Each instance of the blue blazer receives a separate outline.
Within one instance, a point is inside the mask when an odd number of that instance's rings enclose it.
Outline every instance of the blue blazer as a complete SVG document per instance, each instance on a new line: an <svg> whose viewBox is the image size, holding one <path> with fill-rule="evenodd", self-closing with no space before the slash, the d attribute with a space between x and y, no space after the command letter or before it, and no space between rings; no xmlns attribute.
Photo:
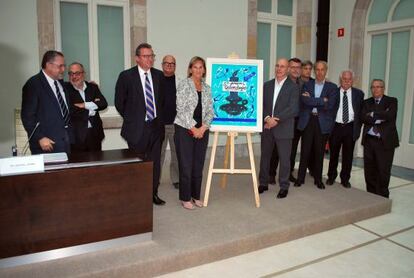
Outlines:
<svg viewBox="0 0 414 278"><path fill-rule="evenodd" d="M298 127L296 127L300 130L304 130L308 123L312 113L312 109L316 107L318 111L319 118L319 122L322 134L330 134L334 126L336 113L335 109L335 105L337 101L338 97L338 93L336 84L325 80L325 82L320 97L316 99L314 90L315 88L315 80L309 80L304 86L301 93L308 92L310 95L310 97L306 97L301 94L300 99L301 106L299 114ZM328 102L324 102L323 97L328 98Z"/></svg>
<svg viewBox="0 0 414 278"><path fill-rule="evenodd" d="M42 71L41 71L29 79L23 87L21 113L21 117L24 127L30 137L33 131L33 135L30 141L30 149L33 155L34 154L44 153L38 142L42 137L47 137L55 142L54 148L52 152L63 152L71 146L67 147L67 141L64 140L67 131L68 133L71 144L74 140L74 138L71 123L69 123L69 127L65 130L65 125L58 101L54 93ZM70 100L68 96L68 92L65 91L66 102L68 105L68 109L70 109ZM65 87L62 81L59 81L64 89Z"/></svg>

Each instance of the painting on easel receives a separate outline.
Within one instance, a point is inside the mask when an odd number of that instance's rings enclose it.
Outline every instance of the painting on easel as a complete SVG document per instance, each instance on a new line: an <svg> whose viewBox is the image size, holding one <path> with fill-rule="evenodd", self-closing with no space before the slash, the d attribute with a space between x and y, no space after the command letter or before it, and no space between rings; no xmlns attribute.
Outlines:
<svg viewBox="0 0 414 278"><path fill-rule="evenodd" d="M262 106L263 66L263 60L219 58L207 58L207 70L206 81L211 87L215 117L212 122L211 127L212 131L262 132Z"/></svg>

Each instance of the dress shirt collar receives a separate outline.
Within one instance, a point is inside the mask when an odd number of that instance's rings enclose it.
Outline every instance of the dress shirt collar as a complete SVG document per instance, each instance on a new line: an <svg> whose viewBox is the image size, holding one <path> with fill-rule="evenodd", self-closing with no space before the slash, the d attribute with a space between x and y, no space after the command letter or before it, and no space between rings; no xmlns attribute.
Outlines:
<svg viewBox="0 0 414 278"><path fill-rule="evenodd" d="M151 69L150 69L147 71L146 71L143 69L138 65L137 65L140 76L145 76L145 73L148 73L148 76L151 76Z"/></svg>
<svg viewBox="0 0 414 278"><path fill-rule="evenodd" d="M283 86L283 85L287 78L287 75L286 77L279 82L278 82L277 78L275 78L275 82L277 86Z"/></svg>
<svg viewBox="0 0 414 278"><path fill-rule="evenodd" d="M323 81L319 82L315 79L315 84L318 85L324 85L324 84L326 80L325 78Z"/></svg>
<svg viewBox="0 0 414 278"><path fill-rule="evenodd" d="M79 89L73 85L72 86L78 91L80 91L85 92L85 91L87 87L87 85L85 81L84 80L83 85L81 89Z"/></svg>

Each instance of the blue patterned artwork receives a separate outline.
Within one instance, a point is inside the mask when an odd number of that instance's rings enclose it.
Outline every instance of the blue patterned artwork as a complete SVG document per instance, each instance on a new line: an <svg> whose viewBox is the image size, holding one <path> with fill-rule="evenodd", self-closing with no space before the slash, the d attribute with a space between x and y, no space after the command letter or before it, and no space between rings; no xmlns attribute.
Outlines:
<svg viewBox="0 0 414 278"><path fill-rule="evenodd" d="M262 86L263 82L262 73L263 64L261 60L233 59L223 59L207 58L207 83L211 86L215 116L213 120L211 130L216 131L234 131L261 132L262 126Z"/></svg>

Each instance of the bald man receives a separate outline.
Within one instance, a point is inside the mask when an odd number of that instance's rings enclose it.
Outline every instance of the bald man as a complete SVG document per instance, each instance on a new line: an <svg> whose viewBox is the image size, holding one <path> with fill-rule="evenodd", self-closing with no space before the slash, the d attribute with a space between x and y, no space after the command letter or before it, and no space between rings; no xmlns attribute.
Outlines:
<svg viewBox="0 0 414 278"><path fill-rule="evenodd" d="M280 199L287 196L289 187L290 163L290 158L292 141L294 134L294 118L297 116L299 108L299 95L300 87L288 77L289 64L287 59L282 58L277 61L275 68L275 78L263 84L263 122L264 124L261 136L261 154L259 178L259 194L268 190L270 160L273 148L276 147L279 155L280 166L279 167L279 180L280 190L276 197Z"/></svg>

